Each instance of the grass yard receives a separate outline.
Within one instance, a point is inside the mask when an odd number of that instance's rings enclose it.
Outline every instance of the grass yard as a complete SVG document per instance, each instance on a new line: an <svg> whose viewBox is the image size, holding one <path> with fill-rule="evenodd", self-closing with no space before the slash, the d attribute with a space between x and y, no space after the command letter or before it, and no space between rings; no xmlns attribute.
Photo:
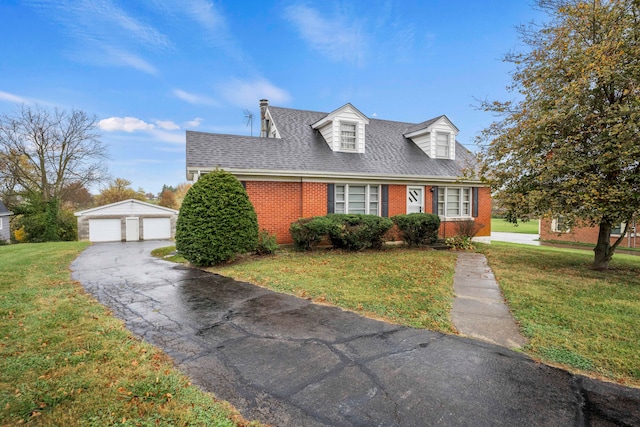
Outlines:
<svg viewBox="0 0 640 427"><path fill-rule="evenodd" d="M539 234L539 219L533 219L527 222L518 222L517 226L514 224L508 222L501 218L491 218L491 232L508 232L526 234Z"/></svg>
<svg viewBox="0 0 640 427"><path fill-rule="evenodd" d="M589 269L594 254L589 251L542 247L530 247L498 242L489 245L483 245L481 250L487 257L514 315L520 323L522 332L531 340L525 352L544 361L640 387L640 256L615 254L608 272L600 272Z"/></svg>
<svg viewBox="0 0 640 427"><path fill-rule="evenodd" d="M0 335L0 425L13 425L25 423L66 426L107 426L111 425L142 426L168 425L175 426L233 426L247 424L228 403L217 401L210 395L191 385L186 377L173 368L171 360L157 349L132 337L124 328L122 322L111 316L107 309L85 294L81 286L70 281L69 264L87 245L80 242L0 245Z"/></svg>
<svg viewBox="0 0 640 427"><path fill-rule="evenodd" d="M267 287L274 290L312 299L317 302L324 302L374 317L409 326L450 333L454 331L450 317L453 298L452 286L456 253L429 250L393 248L381 251L345 252L332 250L319 250L306 253L283 251L276 255L252 261L211 268L210 271Z"/></svg>

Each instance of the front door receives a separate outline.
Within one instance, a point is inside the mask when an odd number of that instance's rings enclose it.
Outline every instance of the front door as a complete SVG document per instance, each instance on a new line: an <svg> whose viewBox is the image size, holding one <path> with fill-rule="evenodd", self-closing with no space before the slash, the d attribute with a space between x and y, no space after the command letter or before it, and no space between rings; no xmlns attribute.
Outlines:
<svg viewBox="0 0 640 427"><path fill-rule="evenodd" d="M419 213L424 212L424 187L414 186L416 187L407 187L407 213Z"/></svg>
<svg viewBox="0 0 640 427"><path fill-rule="evenodd" d="M139 217L127 217L126 220L126 241L139 241Z"/></svg>

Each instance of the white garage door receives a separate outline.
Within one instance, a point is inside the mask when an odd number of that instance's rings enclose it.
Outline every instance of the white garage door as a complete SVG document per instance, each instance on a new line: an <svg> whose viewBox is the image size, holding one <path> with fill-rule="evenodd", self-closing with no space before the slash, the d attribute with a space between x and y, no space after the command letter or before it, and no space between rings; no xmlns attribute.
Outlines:
<svg viewBox="0 0 640 427"><path fill-rule="evenodd" d="M89 240L92 242L96 242L121 241L121 219L89 219Z"/></svg>
<svg viewBox="0 0 640 427"><path fill-rule="evenodd" d="M170 218L143 218L143 240L166 239L171 239L171 223Z"/></svg>

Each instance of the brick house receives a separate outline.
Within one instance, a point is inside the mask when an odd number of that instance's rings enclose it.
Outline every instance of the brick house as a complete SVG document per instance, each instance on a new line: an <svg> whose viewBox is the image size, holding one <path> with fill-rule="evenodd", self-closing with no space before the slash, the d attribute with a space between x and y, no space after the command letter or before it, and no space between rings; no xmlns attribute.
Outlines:
<svg viewBox="0 0 640 427"><path fill-rule="evenodd" d="M596 245L598 238L599 227L578 226L574 226L570 228L564 225L560 217L557 219L542 219L540 222L540 240L547 241L558 241L574 243L586 243ZM637 223L630 224L628 233L621 242L618 248L622 249L626 247L633 248L640 247L640 242L637 242L636 233L636 229ZM625 224L616 224L611 231L610 243L614 244L625 228Z"/></svg>
<svg viewBox="0 0 640 427"><path fill-rule="evenodd" d="M441 236L455 235L455 222L462 220L473 220L484 225L475 239L490 242L491 193L489 188L476 179L464 178L464 171L475 167L475 156L455 140L459 129L444 115L417 124L382 120L367 117L349 103L329 113L292 109L270 106L267 100L260 100L261 130L259 137L255 137L186 131L186 172L188 180L196 181L201 175L218 168L230 172L242 182L256 211L260 227L276 235L279 243L292 243L288 226L297 219L334 213L368 213L387 217L414 212L437 212L442 219Z"/></svg>

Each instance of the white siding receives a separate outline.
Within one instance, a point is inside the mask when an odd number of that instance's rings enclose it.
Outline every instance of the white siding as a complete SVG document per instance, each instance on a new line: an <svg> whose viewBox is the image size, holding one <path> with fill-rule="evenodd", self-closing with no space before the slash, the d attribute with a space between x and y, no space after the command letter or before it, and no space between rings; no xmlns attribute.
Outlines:
<svg viewBox="0 0 640 427"><path fill-rule="evenodd" d="M331 122L324 126L319 129L320 132L323 137L331 149L334 151L336 150L333 143L334 142L333 131L333 127ZM338 140L338 146L339 144L339 138Z"/></svg>
<svg viewBox="0 0 640 427"><path fill-rule="evenodd" d="M412 139L414 143L416 143L421 150L430 157L433 158L433 154L431 151L432 144L431 141L431 133L426 134L415 137Z"/></svg>

